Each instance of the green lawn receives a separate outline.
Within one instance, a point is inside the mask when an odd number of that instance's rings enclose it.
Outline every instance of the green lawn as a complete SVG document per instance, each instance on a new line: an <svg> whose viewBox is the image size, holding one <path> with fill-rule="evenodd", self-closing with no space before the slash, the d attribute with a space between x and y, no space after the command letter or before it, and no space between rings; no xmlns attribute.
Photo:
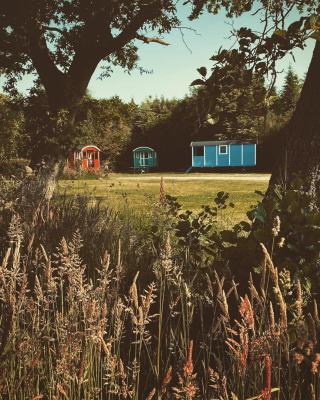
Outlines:
<svg viewBox="0 0 320 400"><path fill-rule="evenodd" d="M230 200L237 206L228 212L228 218L235 222L244 218L251 205L255 204L260 196L256 194L254 190L265 191L268 184L269 175L265 174L175 174L163 173L164 183L166 193L178 198L184 209L200 210L202 205L211 204L217 192L222 191L230 193ZM118 211L126 211L130 210L138 213L148 215L154 205L159 199L159 194L161 174L130 175L126 174L112 174L109 178L99 179L60 180L58 186L58 195L65 192L69 195L79 194L83 195L94 196L101 200L103 204L110 205Z"/></svg>

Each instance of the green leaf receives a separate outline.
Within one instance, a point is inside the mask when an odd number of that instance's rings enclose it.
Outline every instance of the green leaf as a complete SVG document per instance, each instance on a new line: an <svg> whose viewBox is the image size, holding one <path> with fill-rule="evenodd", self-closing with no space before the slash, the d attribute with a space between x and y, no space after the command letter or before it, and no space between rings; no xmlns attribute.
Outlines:
<svg viewBox="0 0 320 400"><path fill-rule="evenodd" d="M197 79L193 81L190 85L190 86L205 85L205 81L201 79Z"/></svg>
<svg viewBox="0 0 320 400"><path fill-rule="evenodd" d="M299 21L296 21L289 25L288 30L289 33L293 33L299 31L301 28L304 20L303 19L302 17Z"/></svg>
<svg viewBox="0 0 320 400"><path fill-rule="evenodd" d="M207 74L207 70L206 67L201 67L197 69L197 70L203 78L205 78Z"/></svg>
<svg viewBox="0 0 320 400"><path fill-rule="evenodd" d="M320 26L318 22L319 18L320 17L316 14L313 14L305 19L305 23L304 28L307 30L316 30L320 28Z"/></svg>
<svg viewBox="0 0 320 400"><path fill-rule="evenodd" d="M238 224L241 229L246 232L250 232L251 228L251 224L246 221L242 221Z"/></svg>
<svg viewBox="0 0 320 400"><path fill-rule="evenodd" d="M231 243L236 243L237 236L236 236L235 232L227 230L223 230L222 232L221 230L221 236L224 242Z"/></svg>
<svg viewBox="0 0 320 400"><path fill-rule="evenodd" d="M318 19L318 15L316 14L312 14L314 15L311 15L309 20L310 22L310 28L315 30L319 29Z"/></svg>
<svg viewBox="0 0 320 400"><path fill-rule="evenodd" d="M283 38L285 38L287 33L287 31L285 30L281 30L279 29L275 31L274 34L274 35L279 36Z"/></svg>

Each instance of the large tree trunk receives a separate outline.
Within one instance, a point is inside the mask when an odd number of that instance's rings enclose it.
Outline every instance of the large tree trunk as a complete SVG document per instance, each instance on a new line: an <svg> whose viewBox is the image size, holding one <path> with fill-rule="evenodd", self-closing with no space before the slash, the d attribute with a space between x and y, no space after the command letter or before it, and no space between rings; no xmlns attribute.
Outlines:
<svg viewBox="0 0 320 400"><path fill-rule="evenodd" d="M49 90L46 91L47 99L47 113L44 113L43 118L42 131L39 140L33 148L31 159L31 164L38 172L38 186L37 190L39 194L36 216L43 215L43 208L49 209L49 205L55 190L57 179L63 170L67 158L68 152L72 149L76 137L77 115L85 92L79 87L70 88L70 85L66 85L62 90L59 86L57 81L57 90L54 94Z"/></svg>
<svg viewBox="0 0 320 400"><path fill-rule="evenodd" d="M300 97L293 115L286 129L285 138L285 142L280 159L274 170L269 184L268 195L272 195L276 185L280 185L285 190L289 185L296 173L302 178L303 184L302 190L310 196L310 202L312 206L320 209L320 42L316 42L314 52Z"/></svg>

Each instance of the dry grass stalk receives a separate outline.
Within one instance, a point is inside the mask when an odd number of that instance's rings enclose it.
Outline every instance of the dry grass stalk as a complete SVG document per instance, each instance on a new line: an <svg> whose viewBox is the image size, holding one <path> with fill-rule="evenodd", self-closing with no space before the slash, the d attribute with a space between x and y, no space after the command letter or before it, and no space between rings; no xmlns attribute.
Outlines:
<svg viewBox="0 0 320 400"><path fill-rule="evenodd" d="M320 322L318 310L318 307L316 299L314 299L313 302L313 316L316 326L319 331L320 328Z"/></svg>
<svg viewBox="0 0 320 400"><path fill-rule="evenodd" d="M139 273L139 271L138 271L135 276L133 281L129 290L129 294L131 301L137 311L139 308L138 290L137 287L136 283Z"/></svg>
<svg viewBox="0 0 320 400"><path fill-rule="evenodd" d="M189 344L187 358L184 365L183 370L183 374L178 374L178 386L172 388L173 392L174 399L179 400L185 399L186 400L194 400L199 390L198 386L196 382L196 374L193 373L194 366L192 357L193 347L193 341L191 340Z"/></svg>
<svg viewBox="0 0 320 400"><path fill-rule="evenodd" d="M318 342L316 325L314 320L311 314L309 313L308 312L306 319L308 327L308 335L309 337L315 345Z"/></svg>
<svg viewBox="0 0 320 400"><path fill-rule="evenodd" d="M160 395L163 396L166 394L168 386L170 383L172 379L172 367L170 366L165 375L163 379L162 385L161 386Z"/></svg>
<svg viewBox="0 0 320 400"><path fill-rule="evenodd" d="M154 397L156 393L156 390L157 389L153 388L146 398L146 400L152 400Z"/></svg>
<svg viewBox="0 0 320 400"><path fill-rule="evenodd" d="M276 331L275 320L274 312L272 302L270 302L269 309L270 326L270 329L271 333L273 336L276 335Z"/></svg>
<svg viewBox="0 0 320 400"><path fill-rule="evenodd" d="M296 312L296 316L297 320L301 320L303 315L303 302L301 285L300 280L297 280L296 287L296 300L295 304Z"/></svg>
<svg viewBox="0 0 320 400"><path fill-rule="evenodd" d="M279 281L277 268L275 268L270 256L265 246L261 243L260 243L266 264L270 271L274 287L274 293L278 302L280 311L280 325L282 329L286 331L287 327L288 327L287 316L287 307L285 302L279 285Z"/></svg>
<svg viewBox="0 0 320 400"><path fill-rule="evenodd" d="M249 299L247 295L245 295L245 297L241 299L239 310L239 311L247 326L250 329L254 332L255 331L255 327L254 312L251 304Z"/></svg>
<svg viewBox="0 0 320 400"><path fill-rule="evenodd" d="M160 195L159 197L160 205L164 206L166 202L166 194L164 181L163 177L161 177L160 182Z"/></svg>
<svg viewBox="0 0 320 400"><path fill-rule="evenodd" d="M128 292L122 293L116 265L112 269L109 253L105 253L101 261L98 279L93 283L87 281L86 270L79 256L81 241L76 235L71 241L62 240L56 254L47 253L43 247L33 251L34 259L26 258L18 241L7 251L0 268L0 397L16 400L21 398L38 400L42 398L55 399L106 398L110 400L136 398L155 399L156 396L185 400L219 398L226 400L232 391L243 398L253 397L252 388L263 394L265 399L270 399L271 381L278 387L288 378L285 387L294 388L295 382L291 363L286 364L283 346L288 353L295 345L285 333L288 324L284 300L279 285L278 273L266 249L264 255L266 269L270 274L279 306L282 333L280 338L274 316L273 303L258 293L251 277L249 285L251 297L245 296L238 302L234 282L226 296L223 280L215 273L216 285L207 282L210 300L203 304L203 325L195 326L190 309L197 311L201 298L176 264L172 265L172 250L169 238L163 256L156 259L157 265L163 266L161 275L151 284L141 282L143 296L138 294L136 274ZM314 319L300 306L298 314L304 331L308 323L309 339L317 340L318 309L314 303ZM174 378L172 368L168 369L161 383L156 371L164 371L174 358L181 371ZM311 349L313 379L318 380L320 359ZM148 394L145 389L148 378L160 382L158 390L154 389ZM242 319L240 323L230 318L235 311L234 305L238 306ZM269 301L269 319L262 315L261 310ZM160 278L163 282L162 307L157 307L160 300ZM27 276L32 267L35 272L32 286ZM208 366L212 359L219 374L215 374ZM188 343L187 355L183 356L188 336L196 339ZM315 399L319 397L318 385L313 387ZM187 308L181 307L181 298L188 300ZM206 375L199 386L197 381L204 371ZM261 354L267 354L264 360L265 366L261 367ZM150 316L153 307L161 312ZM297 283L297 300L302 300ZM156 332L162 317L161 332ZM297 322L291 317L290 327ZM228 371L228 383L223 374ZM171 292L167 304L168 287ZM208 323L207 317L215 316ZM192 357L197 354L197 363ZM159 368L154 366L159 359ZM171 306L170 313L165 312Z"/></svg>
<svg viewBox="0 0 320 400"><path fill-rule="evenodd" d="M266 384L266 385L264 389L263 388L262 394L261 396L263 400L271 400L271 394L272 396L271 387L272 389L271 380L271 367L272 363L271 358L269 354L266 354L264 359L265 363Z"/></svg>

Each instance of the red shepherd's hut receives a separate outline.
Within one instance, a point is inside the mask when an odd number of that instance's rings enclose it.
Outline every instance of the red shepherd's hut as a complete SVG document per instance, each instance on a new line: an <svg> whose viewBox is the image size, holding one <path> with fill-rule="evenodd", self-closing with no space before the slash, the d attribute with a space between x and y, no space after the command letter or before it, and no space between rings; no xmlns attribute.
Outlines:
<svg viewBox="0 0 320 400"><path fill-rule="evenodd" d="M91 145L86 146L77 148L71 151L68 156L68 164L70 168L75 168L79 166L84 170L93 171L98 171L100 168L100 154L101 150L97 146Z"/></svg>

